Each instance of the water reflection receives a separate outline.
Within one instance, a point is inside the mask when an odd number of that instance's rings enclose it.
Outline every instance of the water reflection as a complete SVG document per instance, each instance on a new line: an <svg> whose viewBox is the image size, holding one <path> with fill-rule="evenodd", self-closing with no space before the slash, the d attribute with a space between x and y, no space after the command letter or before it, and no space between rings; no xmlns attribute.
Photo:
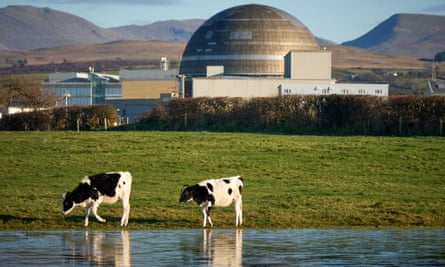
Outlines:
<svg viewBox="0 0 445 267"><path fill-rule="evenodd" d="M208 265L215 266L242 266L242 252L243 234L243 230L239 229L232 231L223 231L217 232L210 229L203 229L201 251L204 259L203 263Z"/></svg>
<svg viewBox="0 0 445 267"><path fill-rule="evenodd" d="M221 229L191 229L189 230L151 230L115 231L0 231L0 266L7 266L250 266L254 265L273 266L328 266L332 265L349 266L445 266L445 229L419 230L390 230L318 229L242 229L237 230Z"/></svg>
<svg viewBox="0 0 445 267"><path fill-rule="evenodd" d="M86 231L82 234L78 235L72 233L62 234L63 250L67 252L65 255L65 260L68 265L82 266L85 265L112 266L120 266L127 267L131 266L130 249L130 235L128 231L113 232L101 231Z"/></svg>

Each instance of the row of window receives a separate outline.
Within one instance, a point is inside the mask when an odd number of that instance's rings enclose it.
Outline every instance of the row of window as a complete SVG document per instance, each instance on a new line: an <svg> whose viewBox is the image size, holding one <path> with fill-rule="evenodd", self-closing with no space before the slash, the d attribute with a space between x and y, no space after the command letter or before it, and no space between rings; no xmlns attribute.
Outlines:
<svg viewBox="0 0 445 267"><path fill-rule="evenodd" d="M321 94L325 95L326 94L332 94L334 89L328 88L325 89L321 89ZM290 89L283 89L282 94L286 95L295 94L294 90ZM356 92L361 95L366 95L371 94L365 89L358 89ZM354 91L352 90L346 89L342 89L341 92L343 94L354 94ZM373 95L383 95L383 89L375 89Z"/></svg>
<svg viewBox="0 0 445 267"><path fill-rule="evenodd" d="M91 88L89 87L62 86L58 85L56 86L52 85L48 85L43 88L51 92L55 92L59 97L63 98L63 100L59 102L59 105L66 105L64 104L73 105L88 105L92 102L94 104L98 104L103 103L106 98L119 98L122 96L122 92L121 87L109 87L99 86ZM93 99L90 98L93 97Z"/></svg>

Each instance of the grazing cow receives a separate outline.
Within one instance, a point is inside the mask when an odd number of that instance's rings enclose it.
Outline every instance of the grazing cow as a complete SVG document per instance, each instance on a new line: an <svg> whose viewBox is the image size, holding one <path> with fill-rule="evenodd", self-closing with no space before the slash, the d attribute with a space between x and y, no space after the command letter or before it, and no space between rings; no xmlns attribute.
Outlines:
<svg viewBox="0 0 445 267"><path fill-rule="evenodd" d="M121 220L121 226L126 226L128 223L130 208L129 198L131 193L132 177L129 172L106 172L84 177L79 184L72 192L68 192L62 196L62 211L63 215L67 215L77 206L83 207L85 212L85 226L88 226L88 219L90 210L99 222L105 222L107 221L97 214L97 209L101 203L112 204L119 200L122 202L123 212Z"/></svg>
<svg viewBox="0 0 445 267"><path fill-rule="evenodd" d="M242 202L243 180L241 176L235 176L226 178L205 180L197 184L190 186L185 185L182 189L179 200L180 203L193 200L202 208L203 218L203 227L205 227L208 220L211 227L213 224L210 215L210 209L213 207L226 207L234 203L236 215L235 225L239 227L242 223Z"/></svg>

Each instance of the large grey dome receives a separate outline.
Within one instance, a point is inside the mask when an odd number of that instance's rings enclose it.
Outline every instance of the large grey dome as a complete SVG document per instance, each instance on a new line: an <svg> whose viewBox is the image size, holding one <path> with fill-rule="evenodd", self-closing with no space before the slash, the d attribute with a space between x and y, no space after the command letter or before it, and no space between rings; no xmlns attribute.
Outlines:
<svg viewBox="0 0 445 267"><path fill-rule="evenodd" d="M281 10L268 6L251 4L233 7L216 14L201 25L191 38L186 47L183 54L180 67L180 73L189 76L205 76L207 66L223 65L225 75L283 76L284 70L284 56L290 51L302 51L319 49L317 42L306 26L293 16Z"/></svg>

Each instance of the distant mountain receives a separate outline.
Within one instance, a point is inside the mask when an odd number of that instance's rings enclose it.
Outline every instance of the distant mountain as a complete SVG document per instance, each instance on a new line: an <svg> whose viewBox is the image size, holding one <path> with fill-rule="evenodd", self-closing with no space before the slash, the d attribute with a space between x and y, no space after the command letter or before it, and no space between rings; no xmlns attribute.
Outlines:
<svg viewBox="0 0 445 267"><path fill-rule="evenodd" d="M51 47L70 44L101 43L121 38L117 34L112 31L101 28L79 17L48 8L37 8L30 6L9 6L0 10L0 47L6 48L10 50L26 50L38 48Z"/></svg>
<svg viewBox="0 0 445 267"><path fill-rule="evenodd" d="M327 39L326 39L319 37L315 37L316 40L320 47L321 46L333 46L338 45L338 44L334 42Z"/></svg>
<svg viewBox="0 0 445 267"><path fill-rule="evenodd" d="M351 46L368 49L379 52L392 55L403 55L412 56L420 58L433 58L436 53L445 51L445 16L426 15L418 14L395 14L380 24L364 35L354 40L342 43L342 45Z"/></svg>
<svg viewBox="0 0 445 267"><path fill-rule="evenodd" d="M200 19L159 21L152 24L139 26L133 25L111 28L101 28L82 18L73 15L48 8L38 8L30 6L10 6L0 9L0 51L20 51L68 45L87 44L99 44L122 40L132 40L149 41L154 40L179 42L186 43L195 31L204 21ZM436 53L445 51L445 16L422 15L416 14L397 14L384 21L366 34L355 40L343 43L342 45L363 48L391 55L398 55L413 56L419 58L433 58ZM315 37L321 46L332 46L337 44L319 37Z"/></svg>
<svg viewBox="0 0 445 267"><path fill-rule="evenodd" d="M30 6L9 6L5 8L0 8L0 50L28 50L66 45L85 44L92 44L103 43L120 40L160 40L186 42L204 20L191 20L177 21L173 20L157 22L149 25L141 26L134 25L115 28L101 28L82 18L73 15L48 8L38 8Z"/></svg>
<svg viewBox="0 0 445 267"><path fill-rule="evenodd" d="M201 19L191 19L189 20L172 20L162 21L156 22L152 24L142 26L134 25L111 28L114 32L119 33L122 39L129 40L158 40L171 41L182 42L186 43L199 26L205 21Z"/></svg>
<svg viewBox="0 0 445 267"><path fill-rule="evenodd" d="M25 59L30 70L36 69L40 65L48 65L48 70L55 71L61 71L63 66L68 68L71 63L85 63L87 67L92 64L98 69L100 61L107 61L112 66L112 62L118 63L123 68L122 64L126 64L126 61L147 61L158 63L161 56L165 56L169 59L171 63L178 62L185 47L185 43L178 42L156 41L120 41L97 44L90 44L63 46L41 49L22 51L14 51L0 52L0 66L7 66L14 62ZM334 68L386 68L403 69L407 68L412 69L423 68L425 62L420 61L412 57L395 56L387 55L365 49L347 46L335 45L330 45L326 44L327 48L332 51L332 63ZM80 71L73 66L70 71ZM14 69L5 69L6 73ZM134 62L135 65L140 63Z"/></svg>

